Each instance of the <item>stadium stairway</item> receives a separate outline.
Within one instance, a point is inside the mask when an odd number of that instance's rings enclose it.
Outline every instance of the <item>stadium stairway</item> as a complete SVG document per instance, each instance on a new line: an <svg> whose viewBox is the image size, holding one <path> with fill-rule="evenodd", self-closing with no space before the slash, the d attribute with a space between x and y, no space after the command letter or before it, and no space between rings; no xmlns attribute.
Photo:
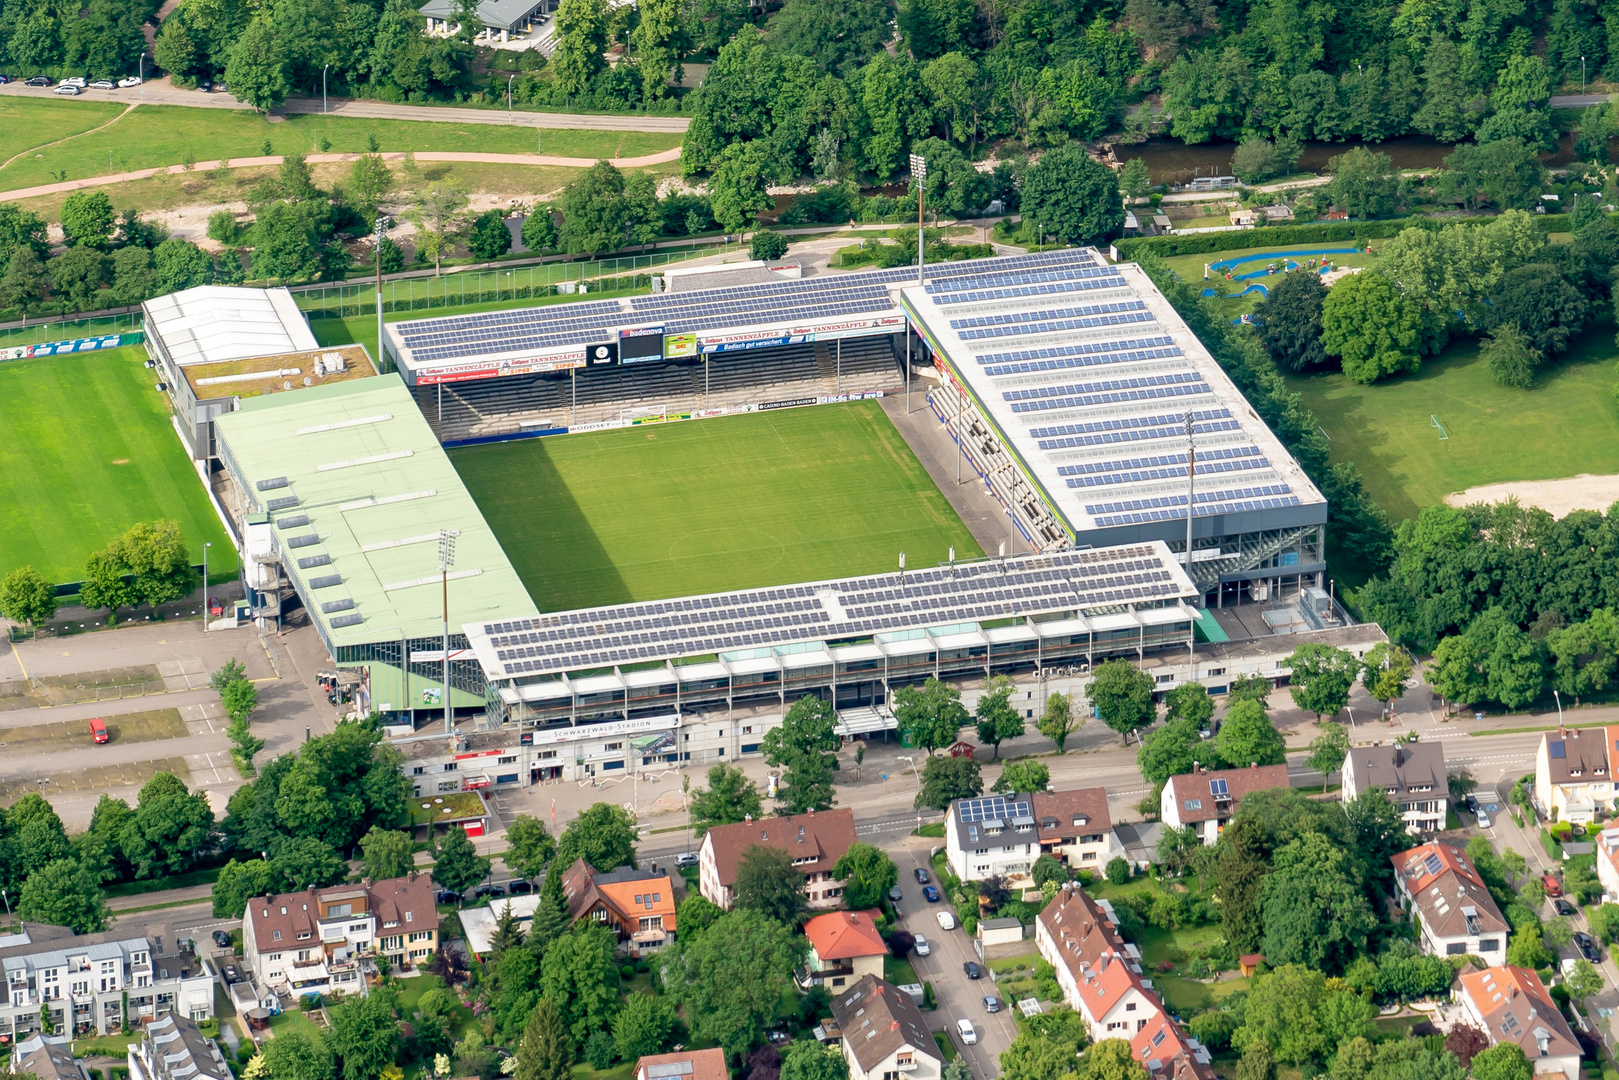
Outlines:
<svg viewBox="0 0 1619 1080"><path fill-rule="evenodd" d="M1009 491L1020 527L1044 551L1067 546L1067 536L1045 505L1029 486L993 433L974 409L964 407L955 393L936 390L930 394L930 402L951 428L959 431L967 459L987 478L996 495L1004 502Z"/></svg>

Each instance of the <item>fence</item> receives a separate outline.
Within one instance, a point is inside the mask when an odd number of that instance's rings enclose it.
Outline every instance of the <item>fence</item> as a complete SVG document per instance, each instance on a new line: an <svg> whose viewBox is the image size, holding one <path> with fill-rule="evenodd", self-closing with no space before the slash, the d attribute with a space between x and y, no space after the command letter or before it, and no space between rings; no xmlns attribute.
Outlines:
<svg viewBox="0 0 1619 1080"><path fill-rule="evenodd" d="M737 244L604 259L590 262L554 263L454 273L439 277L415 277L383 281L382 287L384 312L396 312L492 303L554 295L563 283L587 282L593 290L650 287L651 272L658 267L740 249ZM375 283L355 283L306 286L293 290L299 307L308 319L356 317L375 314Z"/></svg>
<svg viewBox="0 0 1619 1080"><path fill-rule="evenodd" d="M47 321L28 325L0 328L0 349L142 330L142 318L140 308L135 308L128 312L87 318Z"/></svg>

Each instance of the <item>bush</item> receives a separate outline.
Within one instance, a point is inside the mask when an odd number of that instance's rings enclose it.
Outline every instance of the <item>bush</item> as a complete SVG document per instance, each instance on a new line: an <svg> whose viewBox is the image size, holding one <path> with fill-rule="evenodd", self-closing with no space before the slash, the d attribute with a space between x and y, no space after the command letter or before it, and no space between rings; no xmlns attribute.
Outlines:
<svg viewBox="0 0 1619 1080"><path fill-rule="evenodd" d="M1107 879L1111 884L1118 885L1126 884L1130 880L1131 874L1130 864L1122 857L1116 856L1107 863L1105 872Z"/></svg>
<svg viewBox="0 0 1619 1080"><path fill-rule="evenodd" d="M239 227L234 213L228 210L219 210L209 215L206 233L208 238L227 245L235 244L239 236Z"/></svg>
<svg viewBox="0 0 1619 1080"><path fill-rule="evenodd" d="M585 1041L584 1054L586 1061L595 1069L599 1071L607 1069L611 1066L617 1055L616 1044L611 1034L605 1030L598 1029Z"/></svg>
<svg viewBox="0 0 1619 1080"><path fill-rule="evenodd" d="M385 237L380 243L380 269L383 274L397 273L403 270L405 266L405 258L402 250L393 239Z"/></svg>
<svg viewBox="0 0 1619 1080"><path fill-rule="evenodd" d="M754 234L750 248L750 257L755 260L770 261L782 258L786 253L788 246L787 236L768 230L760 230Z"/></svg>
<svg viewBox="0 0 1619 1080"><path fill-rule="evenodd" d="M630 981L636 974L634 965L626 963L620 966L620 976L623 981Z"/></svg>

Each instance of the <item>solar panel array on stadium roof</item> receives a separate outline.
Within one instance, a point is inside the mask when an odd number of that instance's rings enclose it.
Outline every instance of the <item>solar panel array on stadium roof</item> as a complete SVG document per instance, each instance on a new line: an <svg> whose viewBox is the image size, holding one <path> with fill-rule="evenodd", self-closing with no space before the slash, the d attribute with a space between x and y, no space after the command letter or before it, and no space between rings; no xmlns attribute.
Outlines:
<svg viewBox="0 0 1619 1080"><path fill-rule="evenodd" d="M1061 425L1053 427L1032 429L1030 434L1036 438L1038 447L1043 450L1054 450L1162 439L1184 434L1184 415L1153 416ZM1194 434L1205 434L1241 430L1241 425L1235 419L1218 419L1194 423ZM1231 416L1226 409L1194 411L1194 417ZM1065 432L1086 432L1086 434L1064 434L1059 437L1045 437Z"/></svg>
<svg viewBox="0 0 1619 1080"><path fill-rule="evenodd" d="M969 317L949 320L949 325L956 330L1005 325L1020 325L1052 319L1081 317L1146 310L1146 305L1139 300L1083 305L1072 307Z"/></svg>
<svg viewBox="0 0 1619 1080"><path fill-rule="evenodd" d="M1182 595L1178 572L1171 572L1158 546L1144 545L1028 556L873 577L575 611L482 626L508 676L655 661L741 649L834 639L869 637L877 633L1166 600Z"/></svg>
<svg viewBox="0 0 1619 1080"><path fill-rule="evenodd" d="M1102 315L1069 319L1055 319L1019 326L996 326L958 332L959 336L966 341L1050 333L1067 330L1136 324L1155 321L1151 312L1142 311L1113 315Z"/></svg>
<svg viewBox="0 0 1619 1080"><path fill-rule="evenodd" d="M1187 471L1185 465L1128 472L1067 478L1066 485L1072 489L1085 489L1097 487L1124 485L1184 478ZM1228 461L1199 462L1197 472L1198 476L1257 470L1271 467L1268 459L1262 457Z"/></svg>
<svg viewBox="0 0 1619 1080"><path fill-rule="evenodd" d="M1022 362L986 367L985 373L993 377L1075 369L1113 364L1130 363L1181 356L1183 351L1177 346L1169 345L1163 347L1131 349L1050 360Z"/></svg>
<svg viewBox="0 0 1619 1080"><path fill-rule="evenodd" d="M1289 494L1292 488L1285 484L1275 484L1249 488L1195 493L1195 504L1219 503ZM1138 500L1131 500L1087 505L1086 510L1090 514L1114 513L1135 510L1187 505L1183 494Z"/></svg>
<svg viewBox="0 0 1619 1080"><path fill-rule="evenodd" d="M1175 464L1185 465L1188 456L1186 452L1180 452L1125 459L1102 460L1058 467L1058 474L1064 476L1074 476L1123 471ZM1198 454L1198 464L1202 466L1206 462L1259 456L1261 452L1257 446L1251 445L1244 447L1223 447L1200 450Z"/></svg>
<svg viewBox="0 0 1619 1080"><path fill-rule="evenodd" d="M1201 516L1298 506L1302 505L1302 501L1296 494L1283 497L1258 499L1206 505L1199 505L1197 513ZM1183 505L1181 509L1156 509L1116 515L1106 515L1095 518L1097 526L1105 527L1173 520L1182 520L1187 516Z"/></svg>

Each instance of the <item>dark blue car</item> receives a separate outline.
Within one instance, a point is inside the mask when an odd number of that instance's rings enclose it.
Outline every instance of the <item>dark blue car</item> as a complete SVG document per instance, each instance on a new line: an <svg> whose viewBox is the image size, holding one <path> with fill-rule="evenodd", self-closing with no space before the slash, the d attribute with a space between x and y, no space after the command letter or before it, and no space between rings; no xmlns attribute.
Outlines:
<svg viewBox="0 0 1619 1080"><path fill-rule="evenodd" d="M929 902L939 902L941 899L941 895L938 889L930 884L921 889L925 898Z"/></svg>

